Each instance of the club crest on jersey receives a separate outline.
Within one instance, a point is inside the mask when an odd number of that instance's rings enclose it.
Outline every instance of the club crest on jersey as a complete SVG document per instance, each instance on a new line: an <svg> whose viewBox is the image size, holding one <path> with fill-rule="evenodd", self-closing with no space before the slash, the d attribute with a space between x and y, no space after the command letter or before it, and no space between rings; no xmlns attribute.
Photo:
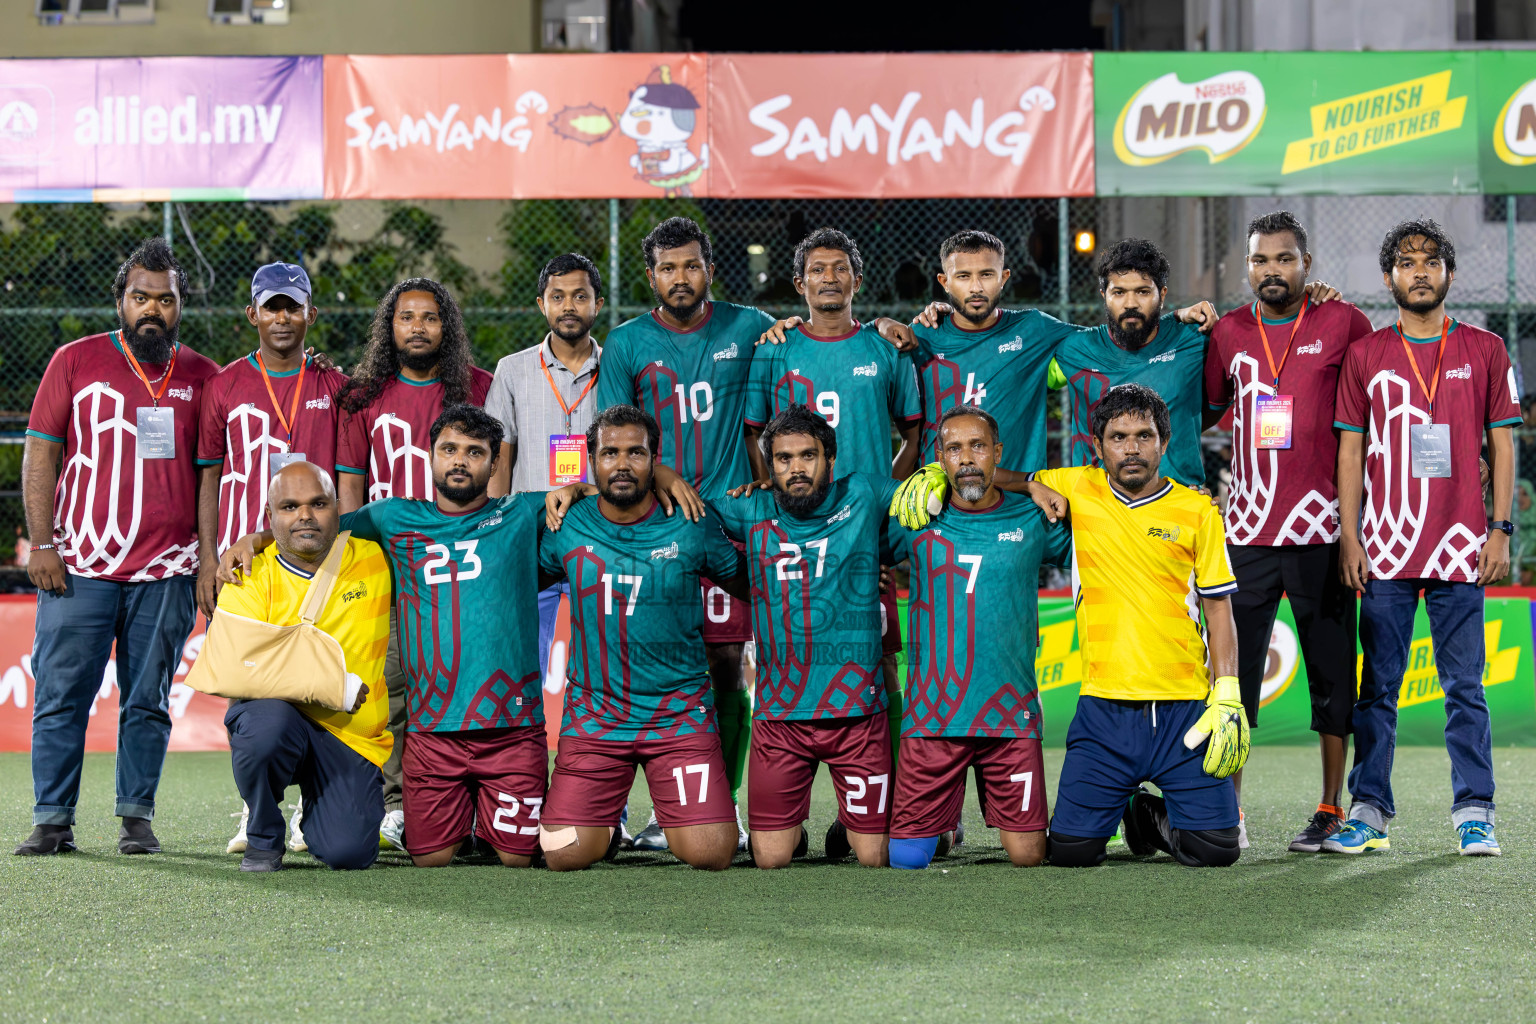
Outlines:
<svg viewBox="0 0 1536 1024"><path fill-rule="evenodd" d="M841 521L851 518L851 506L845 505L836 513L827 519L827 524L831 525Z"/></svg>
<svg viewBox="0 0 1536 1024"><path fill-rule="evenodd" d="M713 360L717 362L722 360L738 358L739 353L738 346L733 342L728 348L714 353Z"/></svg>
<svg viewBox="0 0 1536 1024"><path fill-rule="evenodd" d="M499 525L503 520L502 514L499 512L494 515L476 524L475 529L481 529Z"/></svg>
<svg viewBox="0 0 1536 1024"><path fill-rule="evenodd" d="M1452 368L1445 371L1445 379L1458 379L1469 380L1472 375L1472 369L1469 362L1460 368Z"/></svg>
<svg viewBox="0 0 1536 1024"><path fill-rule="evenodd" d="M650 560L676 559L679 554L679 548L678 544L675 540L668 547L653 549L650 553Z"/></svg>
<svg viewBox="0 0 1536 1024"><path fill-rule="evenodd" d="M1177 543L1180 535L1180 529L1177 527L1170 527L1150 526L1147 531L1147 537L1164 540L1170 543Z"/></svg>
<svg viewBox="0 0 1536 1024"><path fill-rule="evenodd" d="M365 581L358 581L343 591L341 595L344 604L348 603L360 598L366 597L368 592Z"/></svg>
<svg viewBox="0 0 1536 1024"><path fill-rule="evenodd" d="M311 399L306 401L305 406L305 410L328 410L331 406L331 396L327 394L317 399Z"/></svg>
<svg viewBox="0 0 1536 1024"><path fill-rule="evenodd" d="M1010 341L999 344L998 349L998 353L1014 352L1023 350L1023 345L1022 338L1017 336Z"/></svg>
<svg viewBox="0 0 1536 1024"><path fill-rule="evenodd" d="M1000 532L997 537L998 541L1022 542L1024 538L1024 532L1021 527L1008 532Z"/></svg>
<svg viewBox="0 0 1536 1024"><path fill-rule="evenodd" d="M1312 355L1321 354L1323 350L1323 343L1321 339L1317 339L1313 344L1298 346L1296 350L1297 355L1314 354Z"/></svg>
<svg viewBox="0 0 1536 1024"><path fill-rule="evenodd" d="M1147 362L1154 363L1173 362L1176 355L1176 351L1169 351L1150 358Z"/></svg>
<svg viewBox="0 0 1536 1024"><path fill-rule="evenodd" d="M193 398L193 388L189 386L184 388L172 388L167 390L166 394L170 397L176 398L190 402Z"/></svg>
<svg viewBox="0 0 1536 1024"><path fill-rule="evenodd" d="M855 366L852 371L854 376L860 376L875 377L878 373L878 364L872 361L869 365Z"/></svg>

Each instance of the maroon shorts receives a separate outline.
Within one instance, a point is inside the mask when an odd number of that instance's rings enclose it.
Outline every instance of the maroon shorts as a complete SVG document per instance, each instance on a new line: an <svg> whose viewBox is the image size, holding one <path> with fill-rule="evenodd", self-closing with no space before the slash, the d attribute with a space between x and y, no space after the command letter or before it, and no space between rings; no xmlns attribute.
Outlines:
<svg viewBox="0 0 1536 1024"><path fill-rule="evenodd" d="M644 768L656 819L664 827L735 822L736 818L718 734L697 733L664 739L642 740L608 740L560 736L543 820L550 826L617 827L638 767Z"/></svg>
<svg viewBox="0 0 1536 1024"><path fill-rule="evenodd" d="M892 758L887 714L882 713L855 718L785 721L757 719L753 722L748 774L748 817L751 830L785 830L801 824L809 817L812 786L818 762L827 764L837 797L838 819L849 831L870 834L887 833L891 818Z"/></svg>
<svg viewBox="0 0 1536 1024"><path fill-rule="evenodd" d="M531 855L537 850L540 813L546 795L547 739L543 725L455 732L410 732L402 760L406 848L411 855L426 855L452 846L468 838L473 823L476 835L504 854Z"/></svg>
<svg viewBox="0 0 1536 1024"><path fill-rule="evenodd" d="M964 796L966 768L974 766L986 826L1016 832L1044 831L1048 819L1041 742L1034 738L903 737L897 771L891 837L896 838L929 838L953 829L959 819Z"/></svg>
<svg viewBox="0 0 1536 1024"><path fill-rule="evenodd" d="M890 585L881 593L882 655L888 655L901 652L903 647L896 586L893 578Z"/></svg>

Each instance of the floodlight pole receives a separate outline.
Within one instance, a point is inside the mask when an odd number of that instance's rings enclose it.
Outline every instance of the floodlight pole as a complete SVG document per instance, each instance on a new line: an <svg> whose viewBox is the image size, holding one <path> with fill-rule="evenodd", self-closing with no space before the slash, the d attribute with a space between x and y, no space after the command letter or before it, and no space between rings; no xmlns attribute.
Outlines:
<svg viewBox="0 0 1536 1024"><path fill-rule="evenodd" d="M163 233L164 241L169 245L173 242L173 202L168 199L163 204Z"/></svg>
<svg viewBox="0 0 1536 1024"><path fill-rule="evenodd" d="M608 201L609 223L609 277L608 294L609 323L610 331L621 323L621 312L620 308L622 297L619 281L620 256L619 251L619 199L613 198Z"/></svg>

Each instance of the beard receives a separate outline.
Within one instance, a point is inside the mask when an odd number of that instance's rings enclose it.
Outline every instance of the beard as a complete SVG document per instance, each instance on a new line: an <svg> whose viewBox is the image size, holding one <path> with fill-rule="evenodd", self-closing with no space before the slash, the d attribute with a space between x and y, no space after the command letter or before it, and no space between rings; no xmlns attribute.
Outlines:
<svg viewBox="0 0 1536 1024"><path fill-rule="evenodd" d="M578 316L574 317L578 324L574 328L567 325L560 320L550 321L550 327L553 333L563 341L569 343L577 342L588 335L596 319L595 315L589 319Z"/></svg>
<svg viewBox="0 0 1536 1024"><path fill-rule="evenodd" d="M1282 309L1290 304L1294 299L1296 294L1292 289L1289 282L1279 277L1267 277L1255 290L1255 295L1264 304L1276 309Z"/></svg>
<svg viewBox="0 0 1536 1024"><path fill-rule="evenodd" d="M168 362L174 349L179 332L179 323L170 327L159 315L143 315L131 326L119 312L119 323L124 341L137 360L142 363L162 364ZM157 326L161 329L154 334L143 334L141 329L151 325Z"/></svg>
<svg viewBox="0 0 1536 1024"><path fill-rule="evenodd" d="M955 493L964 501L974 503L981 500L985 495L992 481L979 472L957 475L954 486Z"/></svg>
<svg viewBox="0 0 1536 1024"><path fill-rule="evenodd" d="M397 347L396 351L398 361L402 367L417 372L424 372L431 371L438 364L440 357L440 348L424 352L418 352Z"/></svg>
<svg viewBox="0 0 1536 1024"><path fill-rule="evenodd" d="M478 481L471 475L466 484L458 485L449 482L448 478L434 479L434 485L437 491L452 502L462 505L471 503L487 492L488 480Z"/></svg>
<svg viewBox="0 0 1536 1024"><path fill-rule="evenodd" d="M987 303L980 312L972 312L967 303L971 296L966 296L964 301L957 301L954 296L950 296L950 302L956 316L961 318L974 325L979 325L985 322L993 313L999 304L1001 296L988 298Z"/></svg>
<svg viewBox="0 0 1536 1024"><path fill-rule="evenodd" d="M685 293L678 293L675 285L672 293L666 298L653 286L653 294L658 304L677 320L684 322L691 320L704 301L703 297L690 289Z"/></svg>
<svg viewBox="0 0 1536 1024"><path fill-rule="evenodd" d="M815 482L810 492L804 495L796 495L780 488L775 479L773 486L773 492L776 503L786 512L793 516L804 517L811 515L824 501L831 485L831 474L827 471L819 481Z"/></svg>
<svg viewBox="0 0 1536 1024"><path fill-rule="evenodd" d="M625 509L635 506L644 500L646 494L649 490L649 481L644 485L635 477L625 472L611 475L606 484L599 487L600 496L618 509ZM616 494L611 488L613 483L619 480L636 483L634 490L627 494Z"/></svg>
<svg viewBox="0 0 1536 1024"><path fill-rule="evenodd" d="M1411 300L1406 292L1401 291L1395 279L1390 282L1389 289L1396 304L1399 308L1417 314L1427 313L1443 303L1450 285L1450 281L1448 277L1435 291L1433 299L1425 300Z"/></svg>
<svg viewBox="0 0 1536 1024"><path fill-rule="evenodd" d="M1108 331L1117 346L1129 350L1136 350L1146 345L1161 316L1162 308L1159 303L1145 318L1140 320L1138 326L1126 327L1125 320L1128 314L1123 314L1109 321ZM1140 319L1141 315L1138 310L1134 315Z"/></svg>

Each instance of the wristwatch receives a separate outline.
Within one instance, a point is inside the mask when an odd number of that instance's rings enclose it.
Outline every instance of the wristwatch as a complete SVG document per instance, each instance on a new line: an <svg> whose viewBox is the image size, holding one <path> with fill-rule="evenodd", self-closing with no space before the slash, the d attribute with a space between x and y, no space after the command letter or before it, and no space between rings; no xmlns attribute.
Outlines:
<svg viewBox="0 0 1536 1024"><path fill-rule="evenodd" d="M1511 521L1503 520L1505 521L1489 521L1489 528L1493 530L1498 530L1503 532L1507 535L1512 535L1516 525Z"/></svg>

